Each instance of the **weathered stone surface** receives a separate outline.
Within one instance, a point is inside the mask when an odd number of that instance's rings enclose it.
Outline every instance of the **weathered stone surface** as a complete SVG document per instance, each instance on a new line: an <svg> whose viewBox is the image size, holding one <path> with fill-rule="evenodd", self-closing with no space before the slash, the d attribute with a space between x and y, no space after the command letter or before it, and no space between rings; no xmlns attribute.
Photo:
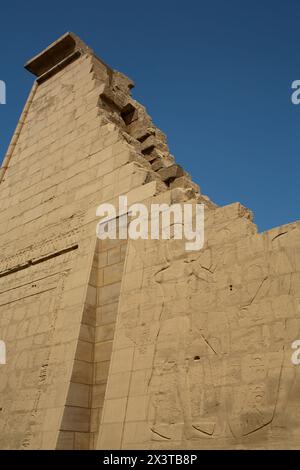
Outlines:
<svg viewBox="0 0 300 470"><path fill-rule="evenodd" d="M0 449L194 448L300 448L299 369L291 363L291 343L300 337L300 225L295 223L258 235L250 211L237 203L219 208L202 194L170 154L164 134L155 127L145 109L130 96L133 81L106 66L76 35L68 33L25 65L37 77L0 171L0 337L7 345L7 365L0 365ZM117 203L119 195L127 195L129 204L142 201L148 206L152 203L205 203L205 245L199 252L187 252L181 240L96 240L96 208L103 202Z"/></svg>
<svg viewBox="0 0 300 470"><path fill-rule="evenodd" d="M184 176L184 171L180 166L175 164L166 168L163 168L158 171L159 176L161 177L163 181L172 181L183 176Z"/></svg>
<svg viewBox="0 0 300 470"><path fill-rule="evenodd" d="M219 213L212 224L208 213L205 249L198 253L187 254L181 240L142 240L129 242L126 267L124 272L108 387L122 374L130 375L130 389L123 392L123 398L127 397L127 412L113 422L125 429L122 435L116 435L110 443L118 448L170 449L275 448L299 448L300 414L298 405L300 392L299 371L291 362L291 344L299 335L299 284L292 280L300 277L296 267L299 256L300 223L280 228L281 238L272 231L257 235L249 223L248 213L236 205L218 209ZM108 424L102 420L98 448L104 448L107 444ZM212 233L225 230L226 235L211 243ZM107 393L103 410L115 403Z"/></svg>

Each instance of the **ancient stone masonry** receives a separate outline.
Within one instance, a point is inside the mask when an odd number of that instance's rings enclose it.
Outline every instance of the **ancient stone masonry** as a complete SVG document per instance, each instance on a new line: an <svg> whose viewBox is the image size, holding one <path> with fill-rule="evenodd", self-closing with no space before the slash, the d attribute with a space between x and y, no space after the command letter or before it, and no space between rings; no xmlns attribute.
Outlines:
<svg viewBox="0 0 300 470"><path fill-rule="evenodd" d="M169 151L165 135L155 126L144 108L131 97L133 82L106 65L75 34L67 33L25 65L37 77L0 171L0 336L7 348L7 363L0 366L0 449L115 449L300 448L300 368L291 363L291 343L300 337L300 222L258 234L250 211L237 203L218 208L176 163ZM205 207L205 246L199 252L186 252L183 240L98 240L96 236L96 208L103 202L117 203L119 195L127 195L129 203L203 203Z"/></svg>

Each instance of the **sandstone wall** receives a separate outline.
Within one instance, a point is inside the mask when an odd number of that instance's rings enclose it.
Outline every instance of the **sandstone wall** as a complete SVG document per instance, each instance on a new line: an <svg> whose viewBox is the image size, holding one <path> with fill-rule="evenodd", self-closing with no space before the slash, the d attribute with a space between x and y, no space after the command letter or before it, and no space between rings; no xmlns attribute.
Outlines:
<svg viewBox="0 0 300 470"><path fill-rule="evenodd" d="M147 174L133 160L133 156L117 125L107 119L99 104L99 97L113 73L73 36L65 35L68 40L72 39L76 57L70 60L69 43L64 46L64 38L26 66L39 75L1 169L0 199L1 209L0 243L1 247L0 270L0 335L7 347L7 365L0 367L0 448L51 448L60 447L89 448L99 425L96 416L101 406L101 393L106 380L109 349L100 353L108 324L113 328L115 303L120 273L114 278L115 263L120 267L124 256L124 248L106 246L99 248L96 242L96 207L103 201L112 200L125 189L132 198L143 198L143 191L135 193L134 189L143 183ZM145 196L155 193L156 185L152 182L145 186Z"/></svg>
<svg viewBox="0 0 300 470"><path fill-rule="evenodd" d="M165 136L152 122L145 109L131 97L132 81L107 66L73 34L68 33L25 65L37 78L0 171L0 338L7 344L7 364L0 366L0 449L29 449L162 448L259 447L299 447L299 414L297 410L299 371L291 362L291 342L299 337L299 223L257 235L250 211L237 204L218 209L175 161L168 148ZM206 206L205 249L189 254L179 241L148 241L96 240L96 207L103 202L117 203L118 195L128 195L128 202L201 202Z"/></svg>
<svg viewBox="0 0 300 470"><path fill-rule="evenodd" d="M199 252L186 252L183 241L140 240L130 241L123 278L111 365L106 393L98 448L151 449L291 449L300 447L300 416L299 407L300 385L300 369L291 362L291 343L299 337L300 319L300 223L292 224L257 235L248 210L237 204L207 212L205 222L205 247Z"/></svg>

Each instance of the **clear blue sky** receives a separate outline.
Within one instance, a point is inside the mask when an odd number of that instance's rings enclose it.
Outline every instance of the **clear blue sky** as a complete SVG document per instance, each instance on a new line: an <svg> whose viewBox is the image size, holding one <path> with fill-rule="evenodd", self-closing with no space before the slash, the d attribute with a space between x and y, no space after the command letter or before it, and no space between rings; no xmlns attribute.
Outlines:
<svg viewBox="0 0 300 470"><path fill-rule="evenodd" d="M211 198L221 206L238 200L254 211L259 230L263 230L299 219L300 131L300 106L292 105L290 100L292 80L300 79L300 2L296 0L199 0L103 1L99 0L21 1L12 0L0 2L1 29L0 34L0 79L7 82L7 104L0 106L0 160L2 160L33 80L32 76L22 68L26 61L68 30L75 32L108 64L130 76L136 83L133 96L146 106L155 123L167 134L171 150L176 159Z"/></svg>

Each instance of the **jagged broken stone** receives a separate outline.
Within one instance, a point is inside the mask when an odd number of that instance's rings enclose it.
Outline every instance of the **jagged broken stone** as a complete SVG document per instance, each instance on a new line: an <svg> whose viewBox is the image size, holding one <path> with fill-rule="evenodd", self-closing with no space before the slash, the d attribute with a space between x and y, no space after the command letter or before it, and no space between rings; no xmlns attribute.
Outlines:
<svg viewBox="0 0 300 470"><path fill-rule="evenodd" d="M237 203L218 208L199 188L172 159L164 135L154 126L144 107L131 98L132 80L106 66L75 34L67 33L25 65L36 79L0 171L0 336L7 348L7 363L0 366L0 449L253 449L300 448L300 368L291 363L291 343L300 336L300 226L299 221L258 234L250 211ZM205 204L205 244L200 252L186 252L183 240L97 240L96 235L96 208L103 202L117 203L119 195L127 195L129 205L135 202L170 204L175 201ZM152 164L157 158L162 166Z"/></svg>

